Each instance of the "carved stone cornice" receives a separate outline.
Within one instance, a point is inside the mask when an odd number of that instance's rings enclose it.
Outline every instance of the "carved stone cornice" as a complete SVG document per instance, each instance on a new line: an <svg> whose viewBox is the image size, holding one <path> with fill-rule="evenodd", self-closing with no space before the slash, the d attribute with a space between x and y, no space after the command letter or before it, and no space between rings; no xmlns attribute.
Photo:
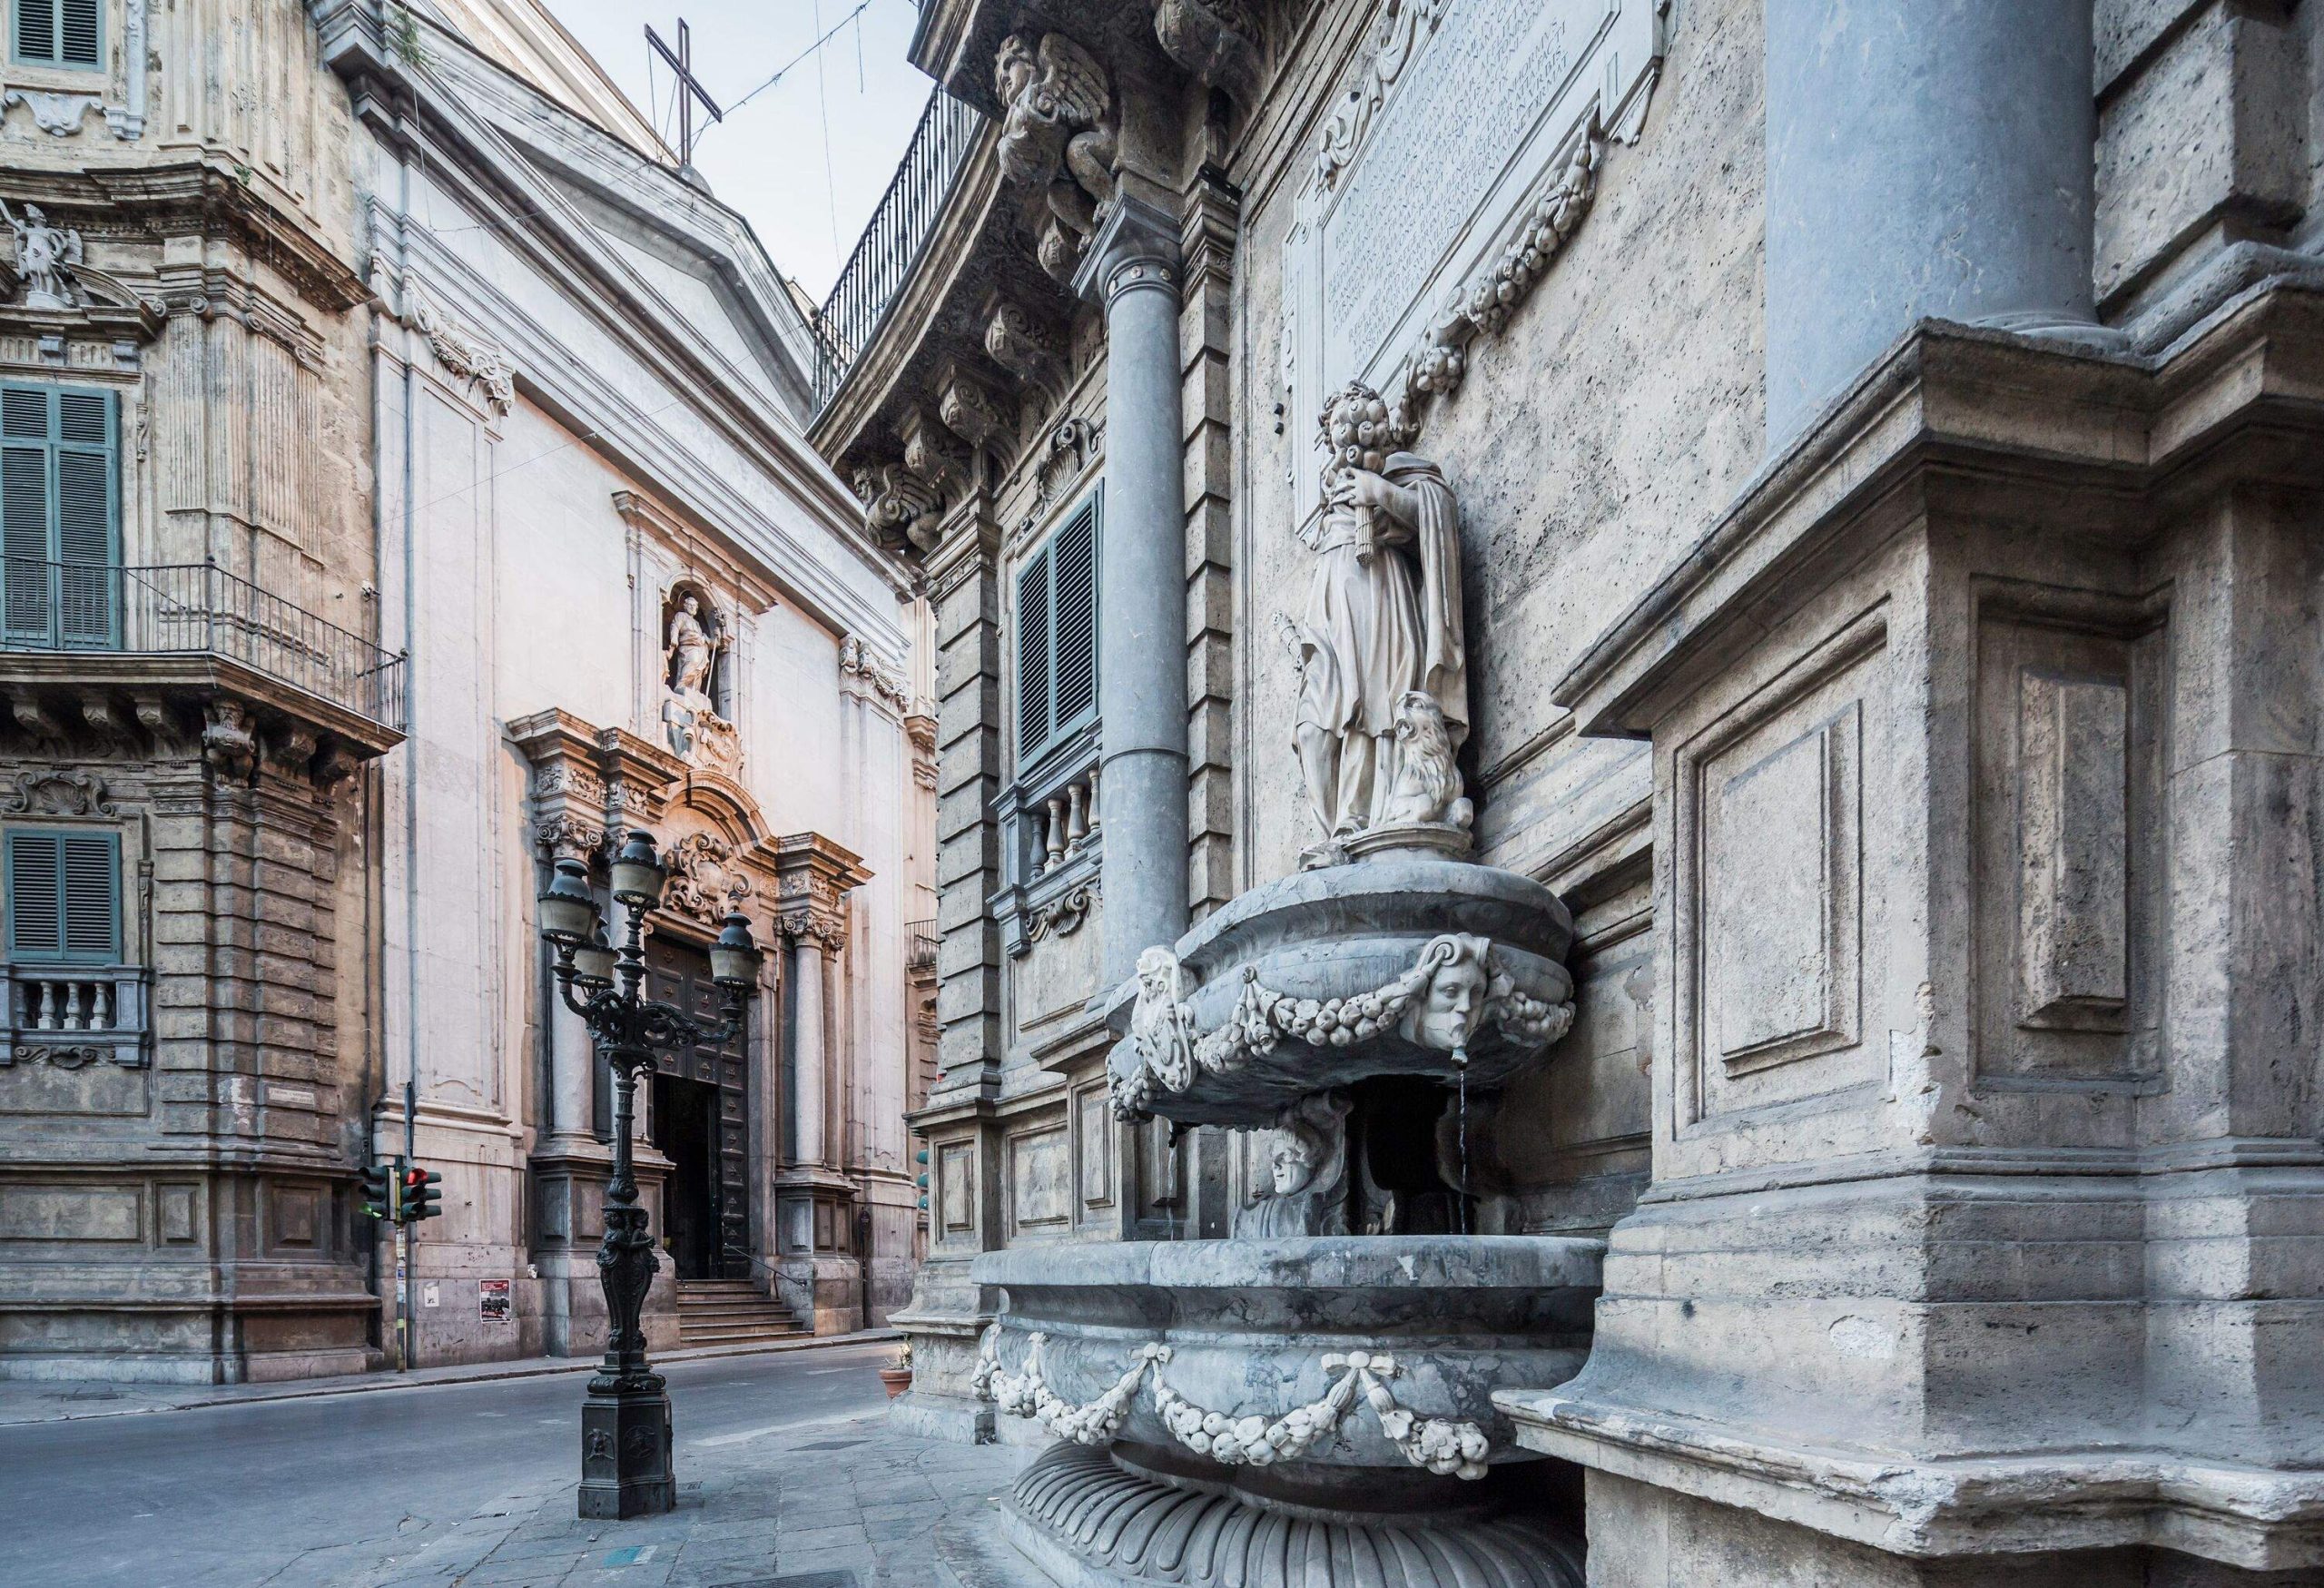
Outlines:
<svg viewBox="0 0 2324 1588"><path fill-rule="evenodd" d="M857 855L818 833L810 832L781 837L773 842L777 886L774 925L785 938L813 940L826 953L837 951L845 942L846 893L872 879Z"/></svg>

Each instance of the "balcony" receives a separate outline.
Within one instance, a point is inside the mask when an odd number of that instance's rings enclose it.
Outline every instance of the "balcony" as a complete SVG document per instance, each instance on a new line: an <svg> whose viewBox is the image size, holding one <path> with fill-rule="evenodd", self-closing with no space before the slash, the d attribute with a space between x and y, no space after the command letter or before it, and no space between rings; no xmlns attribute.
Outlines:
<svg viewBox="0 0 2324 1588"><path fill-rule="evenodd" d="M350 717L360 723L348 736L359 744L401 735L405 725L405 659L212 563L113 567L0 558L0 652L57 654L64 679L120 672L109 658L182 657L225 664L323 705L323 726L339 727ZM163 666L150 670L167 682L183 669Z"/></svg>
<svg viewBox="0 0 2324 1588"><path fill-rule="evenodd" d="M986 122L981 113L940 89L932 93L901 162L827 300L810 321L817 350L813 398L818 413L830 403L858 355L871 343L898 294L919 261L957 179Z"/></svg>
<svg viewBox="0 0 2324 1588"><path fill-rule="evenodd" d="M54 965L0 962L0 997L6 1019L0 1022L0 1067L43 1058L54 1068L73 1069L101 1060L133 1069L145 1064L148 1025L145 971L139 967Z"/></svg>

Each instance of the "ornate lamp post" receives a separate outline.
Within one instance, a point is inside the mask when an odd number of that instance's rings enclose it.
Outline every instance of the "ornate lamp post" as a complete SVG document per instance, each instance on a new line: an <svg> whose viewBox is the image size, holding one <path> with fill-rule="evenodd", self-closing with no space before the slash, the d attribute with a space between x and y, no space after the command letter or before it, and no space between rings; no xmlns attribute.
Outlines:
<svg viewBox="0 0 2324 1588"><path fill-rule="evenodd" d="M666 875L650 833L631 831L611 863L612 893L628 914L618 951L610 944L582 862L561 858L539 902L542 935L555 949L555 972L563 1001L587 1025L595 1049L610 1065L615 1083L614 1162L606 1197L604 1238L597 1259L608 1312L609 1340L603 1362L588 1384L583 1412L583 1475L578 1514L585 1518L617 1518L671 1511L675 1502L670 1408L663 1377L648 1367L641 1313L657 1263L635 1176L631 1136L636 1080L659 1051L687 1045L718 1045L739 1032L756 986L760 954L743 913L729 913L710 952L713 978L721 993L720 1019L713 1025L692 1019L678 1008L642 997L644 919L659 901Z"/></svg>

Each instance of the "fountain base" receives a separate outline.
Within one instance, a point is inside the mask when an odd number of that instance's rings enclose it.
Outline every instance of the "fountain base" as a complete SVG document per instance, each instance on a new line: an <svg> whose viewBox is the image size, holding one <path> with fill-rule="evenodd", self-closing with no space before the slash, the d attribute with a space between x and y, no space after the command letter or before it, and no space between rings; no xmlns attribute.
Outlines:
<svg viewBox="0 0 2324 1588"><path fill-rule="evenodd" d="M1255 1588L1581 1588L1585 1579L1583 1550L1576 1539L1551 1524L1500 1513L1472 1485L1450 1479L1438 1504L1418 1489L1393 1493L1376 1481L1384 1475L1341 1468L1343 1506L1324 1493L1273 1494L1259 1472L1205 1478L1182 1469L1165 1454L1123 1444L1109 1451L1063 1443L1042 1455L1018 1480L1004 1513L1009 1541L1063 1588L1232 1583Z"/></svg>

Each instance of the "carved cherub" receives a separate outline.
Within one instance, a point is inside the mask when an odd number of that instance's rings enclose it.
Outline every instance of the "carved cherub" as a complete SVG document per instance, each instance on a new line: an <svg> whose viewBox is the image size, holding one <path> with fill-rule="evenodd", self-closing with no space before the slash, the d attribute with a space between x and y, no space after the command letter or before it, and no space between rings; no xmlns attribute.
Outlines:
<svg viewBox="0 0 2324 1588"><path fill-rule="evenodd" d="M1005 177L1043 189L1055 222L1040 245L1044 264L1055 271L1070 260L1095 228L1098 208L1114 197L1117 136L1106 74L1087 50L1063 34L1043 34L1036 46L1021 33L1003 40L995 61L995 92L1004 107L1004 124L997 156ZM1068 249L1059 227L1072 233Z"/></svg>

